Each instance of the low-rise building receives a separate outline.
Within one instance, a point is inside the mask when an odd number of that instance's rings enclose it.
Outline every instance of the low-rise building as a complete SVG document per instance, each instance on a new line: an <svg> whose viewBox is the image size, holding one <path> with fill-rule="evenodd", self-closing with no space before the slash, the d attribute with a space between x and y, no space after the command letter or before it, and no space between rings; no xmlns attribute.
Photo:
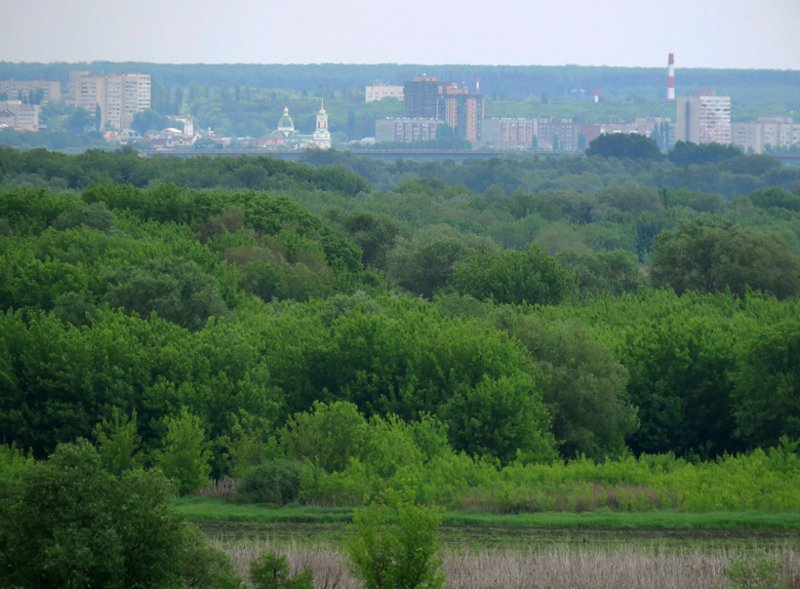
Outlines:
<svg viewBox="0 0 800 589"><path fill-rule="evenodd" d="M365 86L365 102L373 102L380 101L387 98L403 101L404 97L403 86L384 84Z"/></svg>
<svg viewBox="0 0 800 589"><path fill-rule="evenodd" d="M758 154L773 150L788 150L793 148L800 147L800 123L795 123L791 117L762 117L753 122L733 123L733 144L740 148L745 152Z"/></svg>
<svg viewBox="0 0 800 589"><path fill-rule="evenodd" d="M4 128L8 128L19 131L28 131L37 132L39 129L39 121L40 107L37 105L25 104L19 100L8 100L4 101L0 101L0 127Z"/></svg>
<svg viewBox="0 0 800 589"><path fill-rule="evenodd" d="M375 143L408 143L436 139L438 126L444 123L433 118L411 117L401 117L397 118L378 119L375 123Z"/></svg>
<svg viewBox="0 0 800 589"><path fill-rule="evenodd" d="M45 104L51 101L57 101L61 100L61 87L60 82L56 81L42 80L21 80L8 79L4 80L0 80L0 94L6 95L6 100L18 100L34 104Z"/></svg>
<svg viewBox="0 0 800 589"><path fill-rule="evenodd" d="M533 145L536 133L536 119L502 117L504 118L497 118L483 119L483 133L481 144L484 148L506 150L515 150L530 149Z"/></svg>
<svg viewBox="0 0 800 589"><path fill-rule="evenodd" d="M554 151L575 152L579 150L579 130L572 118L542 117L536 118L536 140L534 145L535 149L542 151Z"/></svg>
<svg viewBox="0 0 800 589"><path fill-rule="evenodd" d="M674 137L674 125L670 118L654 117L638 117L632 123L610 122L600 122L585 124L580 127L580 133L583 142L587 145L603 134L621 133L626 134L636 134L653 138L662 151L668 151L675 142Z"/></svg>

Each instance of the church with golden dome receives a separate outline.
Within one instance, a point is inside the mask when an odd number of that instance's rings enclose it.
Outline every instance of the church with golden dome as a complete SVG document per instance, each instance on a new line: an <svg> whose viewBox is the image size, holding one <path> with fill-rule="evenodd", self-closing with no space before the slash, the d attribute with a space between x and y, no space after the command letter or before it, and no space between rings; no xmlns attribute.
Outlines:
<svg viewBox="0 0 800 589"><path fill-rule="evenodd" d="M293 119L290 115L288 106L285 107L275 130L271 132L268 138L263 145L266 149L331 149L331 136L328 126L328 116L324 108L324 99L316 117L316 128L312 134L301 134L295 128Z"/></svg>

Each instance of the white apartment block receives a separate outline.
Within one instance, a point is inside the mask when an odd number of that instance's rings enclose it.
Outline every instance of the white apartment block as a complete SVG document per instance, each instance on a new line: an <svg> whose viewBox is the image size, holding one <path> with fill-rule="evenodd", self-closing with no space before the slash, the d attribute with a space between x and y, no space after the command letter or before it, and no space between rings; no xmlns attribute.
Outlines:
<svg viewBox="0 0 800 589"><path fill-rule="evenodd" d="M102 76L92 75L86 72L70 72L70 91L76 106L87 110L93 115L100 106L100 129L122 130L130 128L135 114L151 107L151 79L149 74L128 73Z"/></svg>
<svg viewBox="0 0 800 589"><path fill-rule="evenodd" d="M365 87L365 102L373 102L382 100L385 98L391 98L403 101L404 97L404 91L403 86L399 86L380 84L382 85L373 85Z"/></svg>
<svg viewBox="0 0 800 589"><path fill-rule="evenodd" d="M733 123L733 143L747 153L761 154L772 149L781 150L787 150L791 148L800 146L800 123L795 123L791 117L762 117L753 122L739 123Z"/></svg>
<svg viewBox="0 0 800 589"><path fill-rule="evenodd" d="M505 118L496 118L484 119L483 124L481 145L485 148L518 150L531 148L536 135L537 123L536 119L503 117Z"/></svg>
<svg viewBox="0 0 800 589"><path fill-rule="evenodd" d="M423 118L405 118L381 119L375 120L375 139L377 143L387 142L402 143L406 143L436 139L438 127L444 123L435 119Z"/></svg>
<svg viewBox="0 0 800 589"><path fill-rule="evenodd" d="M676 140L690 142L698 144L709 143L716 143L728 145L733 142L731 119L731 100L729 96L718 96L710 93L703 95L699 95L677 98L677 105Z"/></svg>

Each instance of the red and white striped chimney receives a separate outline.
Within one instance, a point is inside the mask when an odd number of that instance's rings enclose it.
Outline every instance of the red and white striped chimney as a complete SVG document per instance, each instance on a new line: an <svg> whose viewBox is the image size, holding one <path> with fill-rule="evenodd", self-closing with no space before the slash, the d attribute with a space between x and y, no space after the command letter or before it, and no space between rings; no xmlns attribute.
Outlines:
<svg viewBox="0 0 800 589"><path fill-rule="evenodd" d="M675 81L674 58L674 54L669 52L668 65L667 95L667 101L675 101Z"/></svg>
<svg viewBox="0 0 800 589"><path fill-rule="evenodd" d="M599 103L599 88L595 88L594 91L594 103Z"/></svg>

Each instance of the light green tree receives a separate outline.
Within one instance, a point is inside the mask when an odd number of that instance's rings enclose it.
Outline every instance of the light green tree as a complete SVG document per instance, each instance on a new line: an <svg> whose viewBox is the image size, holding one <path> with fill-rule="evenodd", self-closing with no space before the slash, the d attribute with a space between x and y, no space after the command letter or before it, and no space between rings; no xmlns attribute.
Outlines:
<svg viewBox="0 0 800 589"><path fill-rule="evenodd" d="M109 472L117 475L142 465L142 456L140 451L141 439L138 434L137 427L137 415L135 408L129 417L124 415L118 408L113 408L111 420L104 420L95 427L95 432L99 454L103 465Z"/></svg>
<svg viewBox="0 0 800 589"><path fill-rule="evenodd" d="M444 586L444 576L437 553L439 548L437 529L441 522L441 514L433 508L416 506L406 498L390 491L375 503L354 512L354 535L347 546L354 573L361 578L366 589L436 589Z"/></svg>
<svg viewBox="0 0 800 589"><path fill-rule="evenodd" d="M209 462L211 454L207 446L203 427L199 419L183 407L179 416L175 417L165 417L164 422L167 427L167 431L162 450L156 453L155 462L162 470L166 476L172 480L176 487L177 492L182 495L196 490L207 482L210 472Z"/></svg>

